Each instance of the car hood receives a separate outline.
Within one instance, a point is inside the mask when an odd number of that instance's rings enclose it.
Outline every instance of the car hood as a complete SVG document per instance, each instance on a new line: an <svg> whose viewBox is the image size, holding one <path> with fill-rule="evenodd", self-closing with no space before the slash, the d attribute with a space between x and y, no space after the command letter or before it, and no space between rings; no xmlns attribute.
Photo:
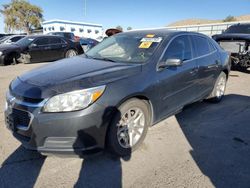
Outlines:
<svg viewBox="0 0 250 188"><path fill-rule="evenodd" d="M0 44L0 51L4 52L2 51L8 51L20 49L20 47L18 45L14 44Z"/></svg>
<svg viewBox="0 0 250 188"><path fill-rule="evenodd" d="M212 38L217 41L224 40L250 40L250 34L246 34L238 33L239 34L235 33L223 33L225 34L214 35Z"/></svg>
<svg viewBox="0 0 250 188"><path fill-rule="evenodd" d="M106 84L137 74L141 71L141 64L132 64L113 62L104 61L100 60L96 60L79 56L72 58L61 60L51 64L35 69L24 74L18 77L11 85L11 90L18 95L23 96L34 98L46 98L59 93L62 93L80 89L88 88Z"/></svg>

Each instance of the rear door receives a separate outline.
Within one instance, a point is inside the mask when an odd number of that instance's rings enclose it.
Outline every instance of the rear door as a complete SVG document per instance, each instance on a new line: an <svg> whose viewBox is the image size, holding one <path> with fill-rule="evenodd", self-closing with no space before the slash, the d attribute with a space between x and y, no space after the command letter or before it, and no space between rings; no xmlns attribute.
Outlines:
<svg viewBox="0 0 250 188"><path fill-rule="evenodd" d="M159 113L161 117L164 117L174 112L174 111L191 102L198 96L196 92L200 86L197 84L198 70L196 60L193 59L193 53L191 41L190 37L187 35L182 35L175 38L169 45L160 62L170 59L180 59L184 62L181 66L175 67L168 67L162 70L158 71L158 91L160 92L160 96Z"/></svg>
<svg viewBox="0 0 250 188"><path fill-rule="evenodd" d="M59 37L50 37L49 44L50 42L50 50L49 55L50 61L57 60L63 58L65 54L65 52L67 48L67 43Z"/></svg>
<svg viewBox="0 0 250 188"><path fill-rule="evenodd" d="M219 54L217 53L217 49L211 43L208 38L198 35L193 35L192 38L193 45L195 49L195 53L194 53L199 69L198 77L199 83L199 92L202 96L203 95L210 92L213 88L215 82L218 76L219 72L220 60Z"/></svg>

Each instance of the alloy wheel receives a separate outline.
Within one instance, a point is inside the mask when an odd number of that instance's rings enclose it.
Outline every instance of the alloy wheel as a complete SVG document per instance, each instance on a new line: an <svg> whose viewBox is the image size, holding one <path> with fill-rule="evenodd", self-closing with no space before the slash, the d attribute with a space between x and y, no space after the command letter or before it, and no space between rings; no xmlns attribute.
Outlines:
<svg viewBox="0 0 250 188"><path fill-rule="evenodd" d="M119 143L121 147L126 148L132 148L140 139L143 133L145 126L145 116L143 112L140 108L132 108L122 115L121 119L117 125L118 129L117 130L117 138Z"/></svg>

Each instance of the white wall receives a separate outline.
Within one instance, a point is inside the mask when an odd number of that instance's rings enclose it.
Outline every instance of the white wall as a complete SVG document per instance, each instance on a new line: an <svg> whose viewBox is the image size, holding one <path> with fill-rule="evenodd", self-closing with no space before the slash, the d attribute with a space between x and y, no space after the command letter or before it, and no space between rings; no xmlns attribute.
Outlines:
<svg viewBox="0 0 250 188"><path fill-rule="evenodd" d="M92 26L81 24L83 25L77 24L59 23L55 23L44 23L43 26L43 33L46 34L52 32L63 32L61 31L68 32L73 32L75 36L90 38L96 39L97 38L101 36L103 36L103 28L100 26ZM64 28L64 30L61 30L61 28ZM74 31L71 29L75 29Z"/></svg>
<svg viewBox="0 0 250 188"><path fill-rule="evenodd" d="M190 31L202 33L207 35L210 36L217 34L221 34L223 30L226 30L229 26L240 23L250 23L250 21L242 21L240 22L227 22L221 23L207 24L195 25L177 26L165 27L168 29L173 30Z"/></svg>

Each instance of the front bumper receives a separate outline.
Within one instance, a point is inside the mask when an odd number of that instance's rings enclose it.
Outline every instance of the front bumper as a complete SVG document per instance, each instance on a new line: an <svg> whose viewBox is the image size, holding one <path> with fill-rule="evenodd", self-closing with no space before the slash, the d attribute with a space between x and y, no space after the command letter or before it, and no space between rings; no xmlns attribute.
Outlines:
<svg viewBox="0 0 250 188"><path fill-rule="evenodd" d="M105 141L106 131L110 120L110 116L105 114L110 114L105 107L96 103L92 105L88 108L80 111L61 113L42 113L41 110L45 102L35 103L29 103L21 101L8 94L7 99L5 113L5 120L7 128L11 130L13 134L22 144L26 149L36 150L41 153L48 154L73 154L82 155L99 151L103 149L105 145Z"/></svg>

